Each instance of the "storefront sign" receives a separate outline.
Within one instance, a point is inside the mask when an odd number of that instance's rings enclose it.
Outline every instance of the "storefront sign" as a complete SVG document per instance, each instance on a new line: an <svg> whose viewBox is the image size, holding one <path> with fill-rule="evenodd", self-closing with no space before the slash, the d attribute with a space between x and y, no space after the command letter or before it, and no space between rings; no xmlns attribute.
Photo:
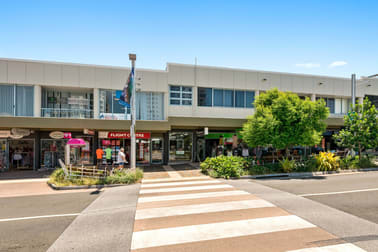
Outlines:
<svg viewBox="0 0 378 252"><path fill-rule="evenodd" d="M99 134L99 138L115 138L128 139L132 138L130 136L130 132L101 132L100 130ZM136 134L136 138L139 139L149 139L151 138L151 134L148 132L137 132Z"/></svg>
<svg viewBox="0 0 378 252"><path fill-rule="evenodd" d="M9 130L0 130L0 138L6 138L10 137L11 133L11 131Z"/></svg>
<svg viewBox="0 0 378 252"><path fill-rule="evenodd" d="M24 137L23 135L15 135L12 134L9 136L13 139L20 139Z"/></svg>
<svg viewBox="0 0 378 252"><path fill-rule="evenodd" d="M90 135L94 135L95 133L95 131L93 130L88 129L84 129L83 132L85 134Z"/></svg>
<svg viewBox="0 0 378 252"><path fill-rule="evenodd" d="M107 146L111 144L111 141L109 140L102 140L102 145Z"/></svg>
<svg viewBox="0 0 378 252"><path fill-rule="evenodd" d="M54 131L50 133L49 136L54 139L60 139L64 138L64 134L66 133L59 131Z"/></svg>
<svg viewBox="0 0 378 252"><path fill-rule="evenodd" d="M21 139L23 136L27 136L30 135L31 132L30 129L14 128L12 128L11 131L12 135L14 135L16 137L21 136Z"/></svg>
<svg viewBox="0 0 378 252"><path fill-rule="evenodd" d="M72 137L72 136L71 132L64 132L64 134L63 138L66 139L71 139Z"/></svg>

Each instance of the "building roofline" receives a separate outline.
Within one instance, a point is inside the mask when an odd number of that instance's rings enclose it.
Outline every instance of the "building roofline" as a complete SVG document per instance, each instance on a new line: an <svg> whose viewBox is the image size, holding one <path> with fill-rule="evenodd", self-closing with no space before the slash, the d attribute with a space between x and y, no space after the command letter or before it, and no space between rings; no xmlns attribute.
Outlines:
<svg viewBox="0 0 378 252"><path fill-rule="evenodd" d="M236 71L247 72L261 73L274 74L279 74L296 76L305 77L327 78L342 80L350 80L350 78L333 76L322 75L304 74L297 73L281 72L269 71L261 70L245 69L241 68L223 67L218 66L198 65L191 64L179 63L167 62L167 70L169 73L169 65L184 66L191 67L204 68L222 70Z"/></svg>
<svg viewBox="0 0 378 252"><path fill-rule="evenodd" d="M130 67L126 67L109 65L88 64L81 63L65 62L56 61L38 60L29 59L13 58L6 58L0 57L0 60L9 61L19 62L30 63L50 64L63 65L68 65L86 67L106 68L116 69L123 70L130 70ZM137 68L137 70L158 72L162 73L166 73L168 71L164 70L153 69L143 68Z"/></svg>

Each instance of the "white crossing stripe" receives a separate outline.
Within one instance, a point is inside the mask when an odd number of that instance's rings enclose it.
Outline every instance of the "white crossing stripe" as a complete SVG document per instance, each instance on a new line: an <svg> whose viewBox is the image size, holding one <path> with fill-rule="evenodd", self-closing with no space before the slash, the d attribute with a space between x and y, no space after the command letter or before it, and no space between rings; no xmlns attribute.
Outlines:
<svg viewBox="0 0 378 252"><path fill-rule="evenodd" d="M364 252L366 251L350 243L346 243L344 244L333 245L321 247L306 248L304 249L295 250L287 251L290 252Z"/></svg>
<svg viewBox="0 0 378 252"><path fill-rule="evenodd" d="M177 206L156 208L142 209L136 211L135 220L140 219L153 218L173 216L181 215L194 214L206 213L211 212L217 212L235 210L248 209L253 208L274 207L274 205L264 200L244 200L240 201L224 202L217 203L197 204L191 205Z"/></svg>
<svg viewBox="0 0 378 252"><path fill-rule="evenodd" d="M216 180L210 180L208 181L191 181L177 182L165 183L147 184L143 184L142 183L141 188L151 188L156 187L173 186L189 185L206 184L214 184L221 183L220 181Z"/></svg>
<svg viewBox="0 0 378 252"><path fill-rule="evenodd" d="M140 194L154 193L171 192L189 191L196 190L201 190L216 189L233 188L231 185L223 184L219 185L211 185L201 186L183 187L168 188L150 189L142 189L140 192Z"/></svg>
<svg viewBox="0 0 378 252"><path fill-rule="evenodd" d="M187 194L168 195L162 196L140 197L138 199L138 203L152 202L165 201L179 200L203 198L214 197L235 196L245 195L249 195L249 193L244 191L238 190L234 190L232 191L210 192Z"/></svg>
<svg viewBox="0 0 378 252"><path fill-rule="evenodd" d="M315 227L314 225L294 215L284 216L263 218L226 222L179 227L134 232L133 236L131 249L138 249L150 247L170 245L176 244L193 242L234 237L258 234L297 229L310 228Z"/></svg>
<svg viewBox="0 0 378 252"><path fill-rule="evenodd" d="M363 192L378 191L378 188L371 188L369 189L362 189L356 190L344 191L332 192L318 193L302 194L297 196L299 196L303 197L314 196L331 195L342 194L352 193Z"/></svg>
<svg viewBox="0 0 378 252"><path fill-rule="evenodd" d="M59 217L76 216L80 215L80 213L73 213L71 214L66 214L48 215L40 216L22 217L14 218L0 219L0 222L16 221L23 220L37 219L42 218L48 218Z"/></svg>
<svg viewBox="0 0 378 252"><path fill-rule="evenodd" d="M196 177L183 177L178 179L176 178L170 178L152 179L144 179L143 178L142 183L151 182L164 182L175 181L179 180L179 181L196 180L213 180L209 177L207 176L200 176Z"/></svg>

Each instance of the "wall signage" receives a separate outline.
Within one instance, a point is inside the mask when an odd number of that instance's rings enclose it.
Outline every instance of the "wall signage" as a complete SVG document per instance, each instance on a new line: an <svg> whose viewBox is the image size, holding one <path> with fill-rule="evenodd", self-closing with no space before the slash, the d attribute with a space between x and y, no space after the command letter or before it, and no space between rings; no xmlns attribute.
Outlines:
<svg viewBox="0 0 378 252"><path fill-rule="evenodd" d="M0 138L6 138L10 137L11 133L11 131L9 130L0 130Z"/></svg>
<svg viewBox="0 0 378 252"><path fill-rule="evenodd" d="M71 132L64 132L64 134L63 138L66 139L71 139L72 137L72 136Z"/></svg>
<svg viewBox="0 0 378 252"><path fill-rule="evenodd" d="M90 135L94 135L95 133L95 131L94 130L86 129L86 127L83 131L84 134Z"/></svg>
<svg viewBox="0 0 378 252"><path fill-rule="evenodd" d="M64 138L64 132L58 131L54 131L50 133L49 136L54 139L60 139Z"/></svg>
<svg viewBox="0 0 378 252"><path fill-rule="evenodd" d="M29 136L31 134L31 130L30 129L16 128L12 128L11 131L12 135L16 136L17 139L19 135L20 137L21 135L21 139L23 136Z"/></svg>
<svg viewBox="0 0 378 252"><path fill-rule="evenodd" d="M99 134L99 138L113 138L130 139L130 132L104 132L100 131ZM136 138L139 139L149 139L151 138L151 134L148 132L136 132Z"/></svg>

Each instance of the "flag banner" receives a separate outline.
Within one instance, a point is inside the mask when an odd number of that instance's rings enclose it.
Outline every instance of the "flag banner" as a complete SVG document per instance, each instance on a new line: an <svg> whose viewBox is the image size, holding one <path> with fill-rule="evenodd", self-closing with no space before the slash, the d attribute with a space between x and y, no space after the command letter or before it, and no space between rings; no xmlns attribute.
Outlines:
<svg viewBox="0 0 378 252"><path fill-rule="evenodd" d="M131 99L134 82L134 68L132 68L127 81L119 97L116 98L119 98L119 104L126 107L130 107L131 103ZM117 92L116 95L117 96L118 96Z"/></svg>

